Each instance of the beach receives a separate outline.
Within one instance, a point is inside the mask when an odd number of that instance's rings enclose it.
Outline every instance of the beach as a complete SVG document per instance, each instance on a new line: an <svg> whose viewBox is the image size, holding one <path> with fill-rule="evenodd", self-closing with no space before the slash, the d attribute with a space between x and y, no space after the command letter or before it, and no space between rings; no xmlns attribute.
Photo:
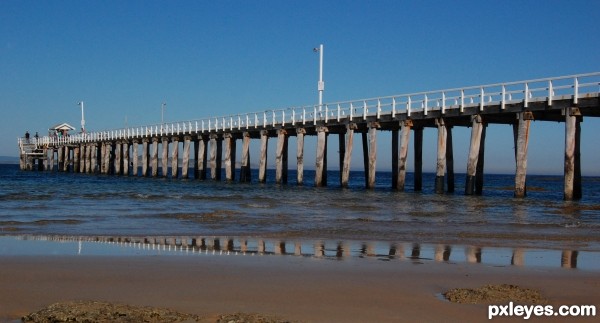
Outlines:
<svg viewBox="0 0 600 323"><path fill-rule="evenodd" d="M0 320L10 322L53 303L78 300L92 300L140 306L167 308L180 312L210 317L222 313L257 313L276 316L286 320L302 322L379 322L446 321L478 322L487 320L487 305L457 304L446 301L440 294L450 289L459 287L474 288L489 284L512 284L537 290L553 305L597 304L600 279L596 272L561 268L523 267L402 259L383 261L375 259L349 259L340 261L307 257L257 255L229 257L181 257L47 256L2 256L0 270ZM563 317L538 318L564 322ZM586 318L569 318L568 320L585 321ZM523 318L512 318L517 322ZM508 318L495 318L500 321Z"/></svg>

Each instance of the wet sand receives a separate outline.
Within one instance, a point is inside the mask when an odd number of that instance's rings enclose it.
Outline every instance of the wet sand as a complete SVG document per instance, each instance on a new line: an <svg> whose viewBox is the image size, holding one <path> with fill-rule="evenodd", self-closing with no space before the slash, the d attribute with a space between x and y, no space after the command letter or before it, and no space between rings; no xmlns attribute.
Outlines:
<svg viewBox="0 0 600 323"><path fill-rule="evenodd" d="M168 308L178 312L208 316L223 313L248 312L270 315L293 321L308 322L392 322L415 321L461 321L478 322L487 320L487 304L457 304L440 299L440 294L454 288L475 288L489 284L512 284L539 291L551 305L576 304L591 304L599 306L600 275L596 272L589 272L575 269L522 267L496 267L482 264L452 263L421 260L399 260L353 259L337 260L288 256L257 256L226 257L171 257L149 256L125 257L101 256L0 256L0 321L18 320L22 316L36 311L53 303L78 300L91 300L133 305ZM551 319L557 322L566 320L559 317ZM569 317L569 321L586 321ZM524 318L511 318L520 322Z"/></svg>

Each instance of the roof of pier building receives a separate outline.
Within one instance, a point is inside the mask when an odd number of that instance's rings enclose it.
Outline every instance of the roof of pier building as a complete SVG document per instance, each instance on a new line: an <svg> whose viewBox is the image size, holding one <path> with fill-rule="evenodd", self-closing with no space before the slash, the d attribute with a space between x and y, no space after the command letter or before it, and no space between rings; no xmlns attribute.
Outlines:
<svg viewBox="0 0 600 323"><path fill-rule="evenodd" d="M49 130L61 131L65 131L75 130L75 128L67 123L61 123L49 128Z"/></svg>

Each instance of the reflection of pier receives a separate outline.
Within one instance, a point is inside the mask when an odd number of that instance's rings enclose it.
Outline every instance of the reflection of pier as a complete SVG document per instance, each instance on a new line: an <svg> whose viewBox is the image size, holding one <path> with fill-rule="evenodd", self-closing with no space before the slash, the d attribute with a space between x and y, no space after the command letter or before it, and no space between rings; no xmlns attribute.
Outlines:
<svg viewBox="0 0 600 323"><path fill-rule="evenodd" d="M20 240L30 240L78 243L78 254L86 251L81 243L93 243L111 245L134 250L141 250L147 253L171 253L225 255L272 255L309 257L319 259L330 259L339 260L354 259L399 260L447 262L454 263L458 262L491 264L503 266L539 266L539 250L530 250L523 248L506 249L498 248L485 248L474 246L453 246L441 244L433 245L413 243L377 242L305 240L295 240L234 237L123 237L97 236L20 236ZM552 257L550 266L566 268L577 268L579 252L574 250L565 250L561 252L554 250L548 250ZM530 263L526 263L527 255L531 256Z"/></svg>

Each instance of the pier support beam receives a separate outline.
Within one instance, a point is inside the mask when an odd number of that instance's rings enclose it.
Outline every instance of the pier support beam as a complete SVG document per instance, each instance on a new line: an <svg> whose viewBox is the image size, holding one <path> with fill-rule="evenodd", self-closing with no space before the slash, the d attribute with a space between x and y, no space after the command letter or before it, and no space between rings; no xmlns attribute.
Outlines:
<svg viewBox="0 0 600 323"><path fill-rule="evenodd" d="M235 170L236 148L236 143L233 134L229 133L225 133L223 136L225 144L225 175L227 181L235 181Z"/></svg>
<svg viewBox="0 0 600 323"><path fill-rule="evenodd" d="M222 138L220 138L218 134L214 133L210 135L210 157L211 179L214 180L221 180L222 146Z"/></svg>
<svg viewBox="0 0 600 323"><path fill-rule="evenodd" d="M142 171L141 176L143 177L147 177L148 175L149 161L149 147L148 147L150 139L148 138L143 138L142 141Z"/></svg>
<svg viewBox="0 0 600 323"><path fill-rule="evenodd" d="M73 173L79 173L80 171L80 146L77 146L73 148L73 159L74 164Z"/></svg>
<svg viewBox="0 0 600 323"><path fill-rule="evenodd" d="M327 148L327 136L328 128L320 125L317 129L317 142L316 163L315 186L320 187L327 185L326 171L327 172L326 160Z"/></svg>
<svg viewBox="0 0 600 323"><path fill-rule="evenodd" d="M179 157L178 152L179 154L179 137L175 136L174 135L171 139L172 145L171 167L171 178L176 179L178 178L179 172L178 174L179 167L178 163Z"/></svg>
<svg viewBox="0 0 600 323"><path fill-rule="evenodd" d="M187 135L189 136L184 136L183 153L182 165L182 169L181 174L183 179L187 179L188 178L189 166L190 150L191 140L191 136Z"/></svg>
<svg viewBox="0 0 600 323"><path fill-rule="evenodd" d="M139 140L137 139L133 139L132 142L132 175L137 177L138 175L139 161Z"/></svg>
<svg viewBox="0 0 600 323"><path fill-rule="evenodd" d="M346 151L346 147L345 138L346 133L345 131L338 133L338 142L339 162L339 176L340 186L343 187L342 182L343 184L342 178L343 172L343 168Z"/></svg>
<svg viewBox="0 0 600 323"><path fill-rule="evenodd" d="M54 150L55 149L51 148L49 149L48 150L49 154L48 158L48 162L47 166L48 166L47 170L51 172L54 171L54 165L55 161L54 156Z"/></svg>
<svg viewBox="0 0 600 323"><path fill-rule="evenodd" d="M57 151L57 155L58 165L57 170L60 172L64 170L64 152L65 146L59 146ZM25 166L21 167L24 168L24 167ZM23 157L24 159L24 156ZM24 163L23 164L24 166Z"/></svg>
<svg viewBox="0 0 600 323"><path fill-rule="evenodd" d="M162 177L167 177L168 175L168 160L169 144L169 140L166 136L161 138L162 142L162 148L161 163L161 167Z"/></svg>
<svg viewBox="0 0 600 323"><path fill-rule="evenodd" d="M453 155L452 129L452 126L446 124L447 137L446 148L446 165L447 171L446 169L447 183L447 192L452 194L455 190L454 164Z"/></svg>
<svg viewBox="0 0 600 323"><path fill-rule="evenodd" d="M86 145L85 167L85 172L89 174L90 173L92 172L92 150L94 147L94 145L90 143Z"/></svg>
<svg viewBox="0 0 600 323"><path fill-rule="evenodd" d="M114 166L115 172L114 170L115 175L121 175L122 157L122 151L121 147L122 145L121 141L117 141L115 144L115 153Z"/></svg>
<svg viewBox="0 0 600 323"><path fill-rule="evenodd" d="M423 127L419 126L414 128L414 155L415 153L414 160L414 191L422 191L422 157L423 135Z"/></svg>
<svg viewBox="0 0 600 323"><path fill-rule="evenodd" d="M288 138L287 131L283 129L277 130L278 138L276 150L276 184L287 184L288 166Z"/></svg>
<svg viewBox="0 0 600 323"><path fill-rule="evenodd" d="M151 167L151 173L152 177L157 177L158 175L158 146L159 138L155 137L152 138L152 142Z"/></svg>
<svg viewBox="0 0 600 323"><path fill-rule="evenodd" d="M79 172L82 173L86 173L86 154L87 148L86 144L82 143L80 145L80 157Z"/></svg>
<svg viewBox="0 0 600 323"><path fill-rule="evenodd" d="M367 147L367 150L362 152L366 155L364 155L364 161L368 163L365 166L365 172L366 180L365 178L366 188L371 189L375 187L376 171L377 142L377 129L381 126L376 122L370 122L368 125L368 146L365 145L363 141L363 148ZM364 135L362 139L365 139Z"/></svg>
<svg viewBox="0 0 600 323"><path fill-rule="evenodd" d="M100 174L104 174L106 173L105 170L106 146L106 142L100 142L99 144L99 148L98 153L99 151L98 166L98 171Z"/></svg>
<svg viewBox="0 0 600 323"><path fill-rule="evenodd" d="M475 115L471 117L472 121L472 127L470 144L470 148L468 158L465 191L465 195L473 195L475 192L475 178L480 148L482 128L483 128L482 119L480 115Z"/></svg>
<svg viewBox="0 0 600 323"><path fill-rule="evenodd" d="M565 137L564 172L564 200L577 200L582 198L580 158L580 136L581 132L580 123L582 118L579 109L575 107L565 109Z"/></svg>
<svg viewBox="0 0 600 323"><path fill-rule="evenodd" d="M91 151L90 168L90 172L95 174L96 173L97 173L98 150L98 143L95 142L90 145ZM52 160L51 163L53 163Z"/></svg>
<svg viewBox="0 0 600 323"><path fill-rule="evenodd" d="M403 191L405 187L406 171L407 160L408 154L408 150L410 139L410 133L413 123L410 119L401 122L400 146L397 157L398 161L398 174L396 186L396 189Z"/></svg>
<svg viewBox="0 0 600 323"><path fill-rule="evenodd" d="M435 188L435 192L439 194L444 194L444 177L446 172L447 142L447 129L443 118L436 119L436 123L438 131L437 150L437 162L436 169Z"/></svg>
<svg viewBox="0 0 600 323"><path fill-rule="evenodd" d="M482 126L481 135L478 158L476 169L475 186L475 195L482 195L483 191L484 168L485 152L485 143L487 124L483 122Z"/></svg>
<svg viewBox="0 0 600 323"><path fill-rule="evenodd" d="M204 180L206 179L207 159L207 148L208 138L199 133L197 140L195 143L196 156L194 176L197 179Z"/></svg>
<svg viewBox="0 0 600 323"><path fill-rule="evenodd" d="M341 170L341 187L347 188L349 183L350 169L351 159L353 147L353 142L354 132L357 128L357 125L354 123L349 123L346 128L345 140L345 145L346 149L343 158L343 164Z"/></svg>
<svg viewBox="0 0 600 323"><path fill-rule="evenodd" d="M129 160L129 141L127 140L123 140L122 143L123 162L122 165L123 169L122 172L124 176L128 176L129 174L129 169L130 165Z"/></svg>
<svg viewBox="0 0 600 323"><path fill-rule="evenodd" d="M529 137L530 125L532 119L533 121L533 114L530 112L522 112L517 114L518 122L517 120L516 127L515 145L516 153L515 155L516 161L515 189L514 196L518 198L526 197L526 181L527 159L527 154Z"/></svg>
<svg viewBox="0 0 600 323"><path fill-rule="evenodd" d="M265 183L266 181L267 159L268 141L268 131L264 130L260 130L261 141L261 145L259 165L259 177L258 181L261 183Z"/></svg>
<svg viewBox="0 0 600 323"><path fill-rule="evenodd" d="M243 132L243 136L241 164L240 175L240 182L251 182L250 156L250 152L249 150L251 137L249 132Z"/></svg>
<svg viewBox="0 0 600 323"><path fill-rule="evenodd" d="M297 138L297 185L303 185L304 165L303 161L304 143L304 137L306 132L304 128L296 128Z"/></svg>

